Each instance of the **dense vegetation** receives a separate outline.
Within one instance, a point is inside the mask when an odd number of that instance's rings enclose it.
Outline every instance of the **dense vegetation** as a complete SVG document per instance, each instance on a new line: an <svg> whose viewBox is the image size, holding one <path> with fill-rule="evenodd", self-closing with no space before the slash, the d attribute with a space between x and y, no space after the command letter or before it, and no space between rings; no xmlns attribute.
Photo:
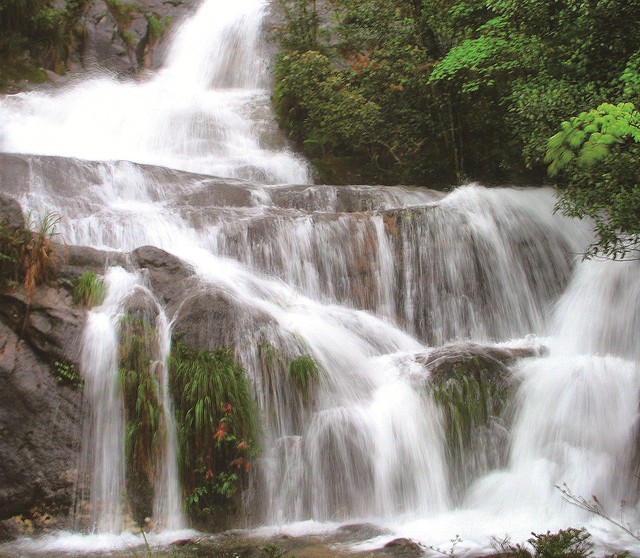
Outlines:
<svg viewBox="0 0 640 558"><path fill-rule="evenodd" d="M81 49L86 36L86 30L81 22L90 7L92 0L67 0L61 8L52 0L5 0L0 5L0 87L6 86L10 81L26 78L32 81L41 81L45 79L41 67L63 73L72 54Z"/></svg>
<svg viewBox="0 0 640 558"><path fill-rule="evenodd" d="M235 360L230 350L224 349L213 351L195 351L178 342L173 345L170 361L170 386L175 408L178 430L180 475L190 517L202 524L210 526L212 521L224 525L236 503L236 492L250 470L255 451L256 426L254 407L244 369Z"/></svg>
<svg viewBox="0 0 640 558"><path fill-rule="evenodd" d="M170 16L162 17L137 1L105 0L96 4L94 0L3 0L0 4L0 91L15 89L17 84L23 81L35 83L46 81L45 69L64 75L74 63L78 63L85 49L88 36L87 23L90 11L95 4L105 10L97 19L107 16L113 23L115 32L127 52L132 71L151 66L152 51L165 34L172 20ZM144 18L146 22L146 32L142 37L133 32L132 28L135 18Z"/></svg>
<svg viewBox="0 0 640 558"><path fill-rule="evenodd" d="M640 216L638 122L635 108L640 100L640 0L401 0L391 3L380 0L281 0L285 17L278 33L281 49L275 69L274 103L282 125L315 163L322 181L340 182L340 177L328 171L336 168L350 182L408 183L438 186L475 178L490 183L509 181L542 181L546 175L545 155L561 185L566 186L559 207L571 215L596 217L600 243L591 252L617 257L637 247ZM572 157L587 139L599 146L590 155ZM594 119L603 117L627 123L609 131ZM569 137L560 135L547 144L565 123L580 132ZM607 116L615 106L624 116ZM351 164L351 173L343 172L345 160ZM620 237L621 230L632 236Z"/></svg>

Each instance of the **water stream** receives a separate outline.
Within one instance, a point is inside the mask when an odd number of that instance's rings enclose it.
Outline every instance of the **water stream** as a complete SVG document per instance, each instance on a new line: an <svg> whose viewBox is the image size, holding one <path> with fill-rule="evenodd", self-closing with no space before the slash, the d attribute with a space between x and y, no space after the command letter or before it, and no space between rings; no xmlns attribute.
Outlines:
<svg viewBox="0 0 640 558"><path fill-rule="evenodd" d="M318 523L371 521L393 532L360 546L369 549L401 535L446 549L455 535L462 537L461 550L478 554L489 551L491 535L523 542L534 532L586 525L602 545L632 545L619 532L563 501L556 486L565 483L576 495L596 495L614 513L622 500L636 502L640 300L640 262L580 262L580 252L589 242L588 226L553 213L554 197L549 189L485 188L471 184L447 194L422 188L312 186L308 165L278 137L269 107L268 58L262 48L261 24L268 5L265 0L207 1L177 33L163 70L143 83L124 83L98 76L58 91L21 94L0 99L0 152L25 154L25 181L6 186L28 212L56 211L62 216L60 232L68 243L126 252L148 244L175 254L195 269L201 289L235 300L234 344L250 378L263 417L262 454L254 472L247 523L286 532L318 529ZM159 304L144 277L115 267L105 271L108 293L104 303L92 311L82 344L88 408L81 469L87 472L90 521L95 533L119 535L124 528L122 497L125 482L123 405L116 390L119 317L132 294L142 293L153 309L159 339L153 366L158 374L166 431L155 500L155 521L166 532L184 527L176 468L176 443L166 369L172 316ZM465 456L474 462L462 482L448 452L445 417L428 388L429 375L420 360L437 350L471 342L494 348L531 348L538 357L521 359L509 368L511 392L505 413ZM294 351L303 347L319 364L322 376L309 401L302 403L288 386L261 373L257 345L265 342ZM85 547L95 551L95 537Z"/></svg>

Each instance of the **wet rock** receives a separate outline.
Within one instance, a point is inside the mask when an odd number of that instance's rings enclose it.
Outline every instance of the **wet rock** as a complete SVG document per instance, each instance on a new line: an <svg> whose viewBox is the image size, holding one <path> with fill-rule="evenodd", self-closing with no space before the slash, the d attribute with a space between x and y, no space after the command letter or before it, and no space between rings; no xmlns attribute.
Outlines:
<svg viewBox="0 0 640 558"><path fill-rule="evenodd" d="M378 555L389 556L395 558L417 558L424 555L424 548L412 540L405 538L397 538L384 545L383 549L379 550L374 554Z"/></svg>
<svg viewBox="0 0 640 558"><path fill-rule="evenodd" d="M11 230L15 230L24 226L25 223L23 214L19 203L14 199L4 194L0 193L0 222L4 222L7 227Z"/></svg>
<svg viewBox="0 0 640 558"><path fill-rule="evenodd" d="M21 535L21 531L15 521L11 519L0 521L0 542L9 541L17 538Z"/></svg>
<svg viewBox="0 0 640 558"><path fill-rule="evenodd" d="M158 68L162 63L171 31L185 17L192 13L200 3L198 0L141 0L137 2L122 2L136 6L131 15L131 20L126 31L130 34L134 60L130 58L128 49L119 33L112 14L108 10L104 0L94 0L84 20L86 35L82 55L82 65L85 69L98 67L122 74L131 74L136 72L139 66L147 68ZM149 45L148 29L149 31L148 17L153 13L157 19L168 23L167 32L157 45Z"/></svg>
<svg viewBox="0 0 640 558"><path fill-rule="evenodd" d="M211 351L225 347L229 347L234 344L235 330L234 324L237 318L236 308L225 296L215 292L201 290L188 297L180 307L175 318L173 330L173 337L194 350L204 350Z"/></svg>
<svg viewBox="0 0 640 558"><path fill-rule="evenodd" d="M362 523L360 524L354 524L344 525L338 528L333 538L338 542L357 542L367 540L390 533L388 531L376 525L368 523Z"/></svg>
<svg viewBox="0 0 640 558"><path fill-rule="evenodd" d="M73 306L71 295L62 288L44 287L37 289L29 301L22 288L0 292L0 320L15 333L20 336L21 341L27 344L31 350L46 362L57 360L75 362L79 360L78 349L86 314L85 310Z"/></svg>
<svg viewBox="0 0 640 558"><path fill-rule="evenodd" d="M489 373L495 381L505 381L510 375L509 366L519 359L529 357L543 356L546 352L546 348L533 344L529 346L503 347L466 342L448 344L438 348L426 354L417 356L416 360L429 371L431 382L441 383L451 379L457 371L464 370L478 379L481 372Z"/></svg>
<svg viewBox="0 0 640 558"><path fill-rule="evenodd" d="M27 512L35 506L54 509L65 513L72 503L73 475L64 474L76 467L79 436L81 397L80 391L56 378L55 362L62 362L69 366L77 366L78 335L81 331L82 317L75 310L65 311L62 305L65 297L54 289L47 289L43 295L36 293L33 300L34 309L33 314L25 312L24 300L3 293L0 298L0 412L0 520Z"/></svg>
<svg viewBox="0 0 640 558"><path fill-rule="evenodd" d="M193 270L180 259L158 248L150 246L145 246L132 251L131 256L132 264L147 273L149 284L161 303L165 305L170 316L174 314L182 303L187 293L194 287Z"/></svg>
<svg viewBox="0 0 640 558"><path fill-rule="evenodd" d="M92 271L98 275L104 275L108 267L118 265L126 268L128 264L126 255L119 252L98 250L90 247L69 245L63 247L60 251L62 254L62 261L58 273L59 277L72 281L76 279L83 273L87 271Z"/></svg>

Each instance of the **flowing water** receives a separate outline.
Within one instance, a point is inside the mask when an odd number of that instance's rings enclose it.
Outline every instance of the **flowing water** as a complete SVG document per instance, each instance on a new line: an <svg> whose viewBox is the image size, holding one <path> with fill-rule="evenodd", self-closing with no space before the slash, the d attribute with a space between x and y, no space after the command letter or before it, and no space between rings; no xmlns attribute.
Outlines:
<svg viewBox="0 0 640 558"><path fill-rule="evenodd" d="M235 304L229 335L249 375L262 416L262 452L246 494L248 526L266 525L281 531L319 528L306 522L374 522L392 531L359 547L370 548L402 535L447 550L456 534L463 539L456 551L478 554L490 550L490 535L522 543L533 532L586 525L602 545L630 545L619 532L563 501L557 486L565 484L578 496L596 495L614 515L621 501L636 502L637 436L639 376L640 266L637 262L580 262L580 252L589 242L588 226L553 214L553 193L546 189L485 188L471 184L447 194L416 188L312 186L308 166L278 137L269 108L268 58L262 50L261 25L268 5L264 0L207 1L177 33L163 70L144 83L124 83L100 76L59 91L22 94L0 99L0 151L38 155L0 157L13 179L4 179L3 189L37 215L56 210L62 217L60 232L68 243L126 252L149 244L176 255L193 267L201 292L221 293ZM142 297L158 335L152 366L157 376L166 434L158 462L154 520L166 533L184 527L176 468L176 439L166 369L173 317L158 301L144 274L113 267L104 271L109 294L102 305L91 312L83 341L82 363L87 407L77 514L87 516L95 538L66 535L46 548L98 548L96 536L120 533L125 525L122 495L126 481L123 403L119 397L117 364L121 317L135 298ZM451 450L446 413L433 394L426 358L458 350L472 342L489 350L525 351L530 355L509 366L505 406L456 453ZM273 367L265 367L260 347L269 345L287 354L309 353L320 366L320 377L308 399L302 399Z"/></svg>

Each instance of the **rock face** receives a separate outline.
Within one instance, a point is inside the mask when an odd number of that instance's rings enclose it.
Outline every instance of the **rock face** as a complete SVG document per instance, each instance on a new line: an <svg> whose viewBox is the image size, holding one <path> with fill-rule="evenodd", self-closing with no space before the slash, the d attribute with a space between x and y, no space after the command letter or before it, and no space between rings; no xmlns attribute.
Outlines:
<svg viewBox="0 0 640 558"><path fill-rule="evenodd" d="M77 369L78 357L77 350L84 320L84 312L72 306L70 296L63 288L48 287L37 290L28 306L22 292L0 294L0 418L0 519L27 513L31 508L42 505L50 509L68 509L71 503L77 458L78 430L81 406L81 392L61 375L60 366Z"/></svg>
<svg viewBox="0 0 640 558"><path fill-rule="evenodd" d="M116 7L109 8L105 0L94 0L85 18L84 24L86 32L84 51L81 55L83 68L101 67L119 73L128 74L135 73L142 68L158 68L162 62L167 43L166 38L170 36L177 23L187 15L191 14L200 2L196 0L143 0L136 2L128 0L111 4ZM160 37L155 37L149 20L154 17L164 31ZM131 6L131 9L125 8L127 17L118 17L118 6ZM119 26L115 21L119 18Z"/></svg>

